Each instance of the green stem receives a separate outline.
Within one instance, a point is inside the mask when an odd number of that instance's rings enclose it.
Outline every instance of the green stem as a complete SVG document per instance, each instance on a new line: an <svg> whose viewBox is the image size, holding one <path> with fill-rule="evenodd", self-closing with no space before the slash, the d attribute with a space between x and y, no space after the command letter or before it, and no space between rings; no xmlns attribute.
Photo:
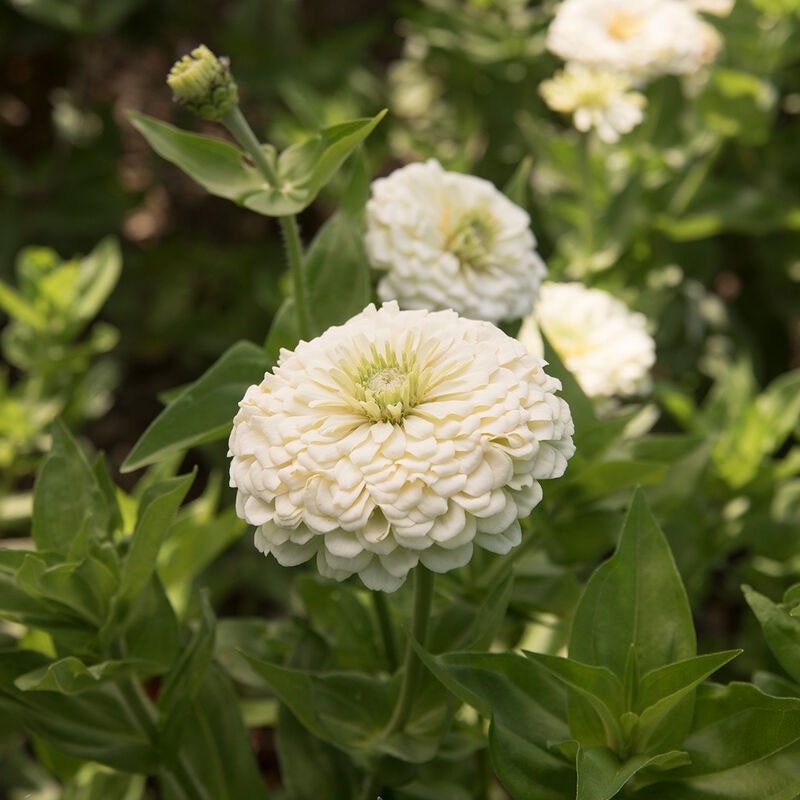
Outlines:
<svg viewBox="0 0 800 800"><path fill-rule="evenodd" d="M723 140L719 139L702 158L697 161L685 174L670 200L667 210L671 216L678 217L684 214L704 182L716 161L723 146Z"/></svg>
<svg viewBox="0 0 800 800"><path fill-rule="evenodd" d="M581 195L583 215L582 224L583 247L588 265L592 258L594 246L594 213L592 193L591 137L589 132L581 134L579 151L581 183Z"/></svg>
<svg viewBox="0 0 800 800"><path fill-rule="evenodd" d="M391 718L383 734L384 738L388 738L392 734L403 729L407 722L412 709L422 671L422 664L413 645L414 639L422 647L426 647L427 629L434 592L435 574L419 564L415 570L415 595L412 628L408 641L404 660L402 684L399 697Z"/></svg>
<svg viewBox="0 0 800 800"><path fill-rule="evenodd" d="M311 338L311 328L308 307L308 290L303 262L302 246L298 226L294 215L279 217L293 282L295 309L300 338L307 340Z"/></svg>
<svg viewBox="0 0 800 800"><path fill-rule="evenodd" d="M373 591L371 594L386 657L389 671L394 672L397 668L399 664L393 628L386 598L384 593L379 591Z"/></svg>
<svg viewBox="0 0 800 800"><path fill-rule="evenodd" d="M367 775L364 779L361 789L358 796L358 800L376 800L379 791L381 786L380 781L373 775Z"/></svg>
<svg viewBox="0 0 800 800"><path fill-rule="evenodd" d="M227 113L220 121L252 158L255 165L273 189L279 189L280 185L277 173L266 155L252 129L238 106Z"/></svg>
<svg viewBox="0 0 800 800"><path fill-rule="evenodd" d="M286 215L278 218L283 235L287 258L292 276L298 332L301 338L308 340L311 336L311 328L308 307L308 291L304 267L303 249L295 215ZM276 190L280 190L280 182L275 168L266 155L252 129L237 105L221 119L222 123L251 157L256 167L271 187Z"/></svg>

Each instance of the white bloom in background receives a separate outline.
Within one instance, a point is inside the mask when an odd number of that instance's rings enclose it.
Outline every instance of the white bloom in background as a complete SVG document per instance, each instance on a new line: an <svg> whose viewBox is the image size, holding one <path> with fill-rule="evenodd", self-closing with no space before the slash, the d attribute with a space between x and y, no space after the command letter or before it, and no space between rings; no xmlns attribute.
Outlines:
<svg viewBox="0 0 800 800"><path fill-rule="evenodd" d="M478 177L445 171L436 160L411 164L373 182L371 198L367 204L367 230L365 242L372 267L384 273L378 284L378 296L385 301L396 299L404 309L452 309L467 317L491 321L520 318L530 308L547 269L538 253L528 214L508 199L489 182Z"/></svg>
<svg viewBox="0 0 800 800"><path fill-rule="evenodd" d="M539 480L561 476L574 450L569 406L555 394L561 384L542 370L544 362L490 323L460 318L454 311L401 311L394 301L376 310L373 304L346 323L281 354L277 367L244 394L229 442L231 485L237 488L236 513L256 527L255 546L287 567L315 558L321 575L340 580L357 573L368 588L394 592L418 562L438 573L466 565L475 545L502 554L521 542L520 518L526 517L542 497Z"/></svg>
<svg viewBox="0 0 800 800"><path fill-rule="evenodd" d="M721 44L720 36L713 27L699 17L690 5L682 0L562 0L547 33L547 48L566 61L625 75L640 83L665 74L691 75L714 58Z"/></svg>
<svg viewBox="0 0 800 800"><path fill-rule="evenodd" d="M646 392L650 384L649 372L655 361L655 343L647 331L647 320L644 314L631 311L624 303L607 292L578 283L547 283L542 284L540 296L532 314L524 319L518 337L531 353L540 355L544 352L540 329L588 397L600 400Z"/></svg>
<svg viewBox="0 0 800 800"><path fill-rule="evenodd" d="M581 65L570 63L552 78L541 83L539 90L546 103L552 110L566 114L571 114L575 128L583 132L595 128L599 138L608 143L616 143L621 135L629 132L642 121L646 98L639 92L632 90L630 80L625 76L604 71L587 68Z"/></svg>
<svg viewBox="0 0 800 800"><path fill-rule="evenodd" d="M729 16L735 4L735 0L686 0L688 4L693 10L721 17Z"/></svg>

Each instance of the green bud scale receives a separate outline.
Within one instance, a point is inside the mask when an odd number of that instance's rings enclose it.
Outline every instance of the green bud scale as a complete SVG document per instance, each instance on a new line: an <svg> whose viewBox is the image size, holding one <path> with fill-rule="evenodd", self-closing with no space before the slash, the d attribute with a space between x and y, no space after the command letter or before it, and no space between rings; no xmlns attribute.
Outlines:
<svg viewBox="0 0 800 800"><path fill-rule="evenodd" d="M193 113L202 118L209 120L219 120L238 105L238 90L230 70L229 60L225 57L217 58L205 45L201 45L175 63L167 78L167 83L172 90L176 101L184 105Z"/></svg>

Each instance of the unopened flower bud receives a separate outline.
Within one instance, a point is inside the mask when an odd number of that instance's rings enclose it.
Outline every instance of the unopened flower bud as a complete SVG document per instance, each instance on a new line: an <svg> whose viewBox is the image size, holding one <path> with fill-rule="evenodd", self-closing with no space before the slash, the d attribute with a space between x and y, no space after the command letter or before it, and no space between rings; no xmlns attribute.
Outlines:
<svg viewBox="0 0 800 800"><path fill-rule="evenodd" d="M230 70L229 60L225 57L217 58L205 45L201 45L175 63L167 78L167 83L172 90L176 101L184 105L193 113L202 118L209 120L219 120L238 105L238 90Z"/></svg>

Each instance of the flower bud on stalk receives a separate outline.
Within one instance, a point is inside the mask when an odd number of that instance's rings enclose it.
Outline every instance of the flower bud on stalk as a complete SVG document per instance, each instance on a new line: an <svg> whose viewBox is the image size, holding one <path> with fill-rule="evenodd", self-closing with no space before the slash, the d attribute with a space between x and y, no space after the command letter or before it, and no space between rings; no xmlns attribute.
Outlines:
<svg viewBox="0 0 800 800"><path fill-rule="evenodd" d="M175 100L185 106L194 114L204 119L215 121L220 120L239 104L238 89L231 73L229 60L225 57L218 58L203 44L192 51L190 55L186 55L176 62L168 74L167 83L174 93Z"/></svg>

